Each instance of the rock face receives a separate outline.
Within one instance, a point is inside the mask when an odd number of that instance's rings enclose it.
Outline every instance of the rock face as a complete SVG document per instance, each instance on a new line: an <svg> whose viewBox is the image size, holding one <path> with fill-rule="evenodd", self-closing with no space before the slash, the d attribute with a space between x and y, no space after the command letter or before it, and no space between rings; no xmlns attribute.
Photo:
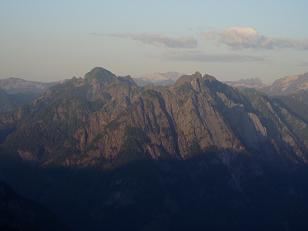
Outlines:
<svg viewBox="0 0 308 231"><path fill-rule="evenodd" d="M303 139L306 146L307 148L308 146L308 128L307 124L308 118L308 90L304 90L293 94L287 95L283 95L275 96L274 98L275 102L279 105L282 105L283 109L284 110L280 110L281 112L281 116L288 125L291 128ZM306 123L301 122L306 120ZM297 118L301 118L298 121Z"/></svg>
<svg viewBox="0 0 308 231"><path fill-rule="evenodd" d="M307 152L303 141L299 135L286 124L278 112L284 109L266 96L250 91L242 93L235 89L218 81L214 77L197 73L180 77L175 84L164 87L138 87L130 77L118 77L103 68L94 68L82 78L75 78L52 87L22 112L14 129L5 139L2 145L3 150L15 153L21 159L46 165L74 165L86 166L99 164L106 166L111 162L122 163L136 158L167 159L171 158L184 159L212 150L222 153L230 152L257 155L261 158L267 158L300 162L307 162ZM4 119L0 119L0 124L11 124ZM305 126L306 122L295 116L297 120Z"/></svg>
<svg viewBox="0 0 308 231"><path fill-rule="evenodd" d="M9 113L0 114L0 176L27 198L31 198L54 212L74 230L248 230L305 230L308 225L305 218L296 214L306 214L308 210L307 183L307 113L292 107L279 98L272 98L252 89L238 90L218 81L212 76L198 73L182 76L173 85L140 87L129 77L118 77L104 68L94 68L82 78L73 78L50 88L30 105ZM23 224L15 227L29 227L29 224L40 225L40 221L45 221L46 229L58 230L62 228L48 225L44 215L33 221L37 214L45 214L44 210L38 210L9 190L3 189L0 182L0 210L7 216L16 216L16 222L7 221L8 217L0 216L0 225Z"/></svg>

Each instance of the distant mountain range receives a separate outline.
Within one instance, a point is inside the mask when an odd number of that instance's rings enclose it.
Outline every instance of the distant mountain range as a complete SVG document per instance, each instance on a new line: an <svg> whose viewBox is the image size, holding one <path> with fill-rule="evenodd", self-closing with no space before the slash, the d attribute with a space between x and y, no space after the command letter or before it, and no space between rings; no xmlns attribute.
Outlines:
<svg viewBox="0 0 308 231"><path fill-rule="evenodd" d="M300 91L308 89L308 73L304 74L284 77L277 80L272 83L274 84L268 85L264 84L260 79L256 78L247 79L243 79L236 81L226 81L225 83L233 87L240 88L240 89L247 88L253 88L258 90L264 92L269 95L287 95L296 93ZM154 85L161 85L163 86L170 85L176 82L176 80L184 74L176 72L168 72L166 73L157 73L147 74L140 76L133 77L134 81L140 86L144 86L153 84Z"/></svg>
<svg viewBox="0 0 308 231"><path fill-rule="evenodd" d="M176 72L167 72L165 73L155 73L147 74L136 76L133 77L134 81L140 86L151 85L149 84L157 85L161 85L163 86L172 84L176 82L176 80L184 74Z"/></svg>
<svg viewBox="0 0 308 231"><path fill-rule="evenodd" d="M57 84L55 83L47 83L32 81L28 81L23 79L17 78L9 78L5 79L0 79L0 89L4 90L5 91L9 94L23 94L27 93L36 94L34 93L39 94L51 86Z"/></svg>
<svg viewBox="0 0 308 231"><path fill-rule="evenodd" d="M299 92L308 90L308 73L304 74L284 77L279 79L275 81L270 85L268 85L264 84L260 79L253 78L255 79L244 79L237 81L227 81L226 84L238 88L253 88L263 92L269 95L289 95L299 93Z"/></svg>
<svg viewBox="0 0 308 231"><path fill-rule="evenodd" d="M301 87L291 87L290 94L274 95L267 94L263 87L256 89L222 83L212 76L199 73L177 77L175 81L165 85L147 84L140 87L130 76L120 77L101 67L95 67L82 78L75 78L46 87L35 99L14 110L0 114L0 171L2 178L25 196L54 212L73 230L305 230L308 226L306 215L308 211L308 187L307 180L308 144L307 91ZM242 80L245 86L260 85L258 80ZM294 86L293 81L303 81L300 77L289 82L288 86Z"/></svg>
<svg viewBox="0 0 308 231"><path fill-rule="evenodd" d="M306 74L292 76L288 76L277 80L271 85L265 88L264 87L264 91L268 94L273 95L287 95L296 93L301 91L308 90L308 73L304 73Z"/></svg>
<svg viewBox="0 0 308 231"><path fill-rule="evenodd" d="M30 103L31 101L50 87L57 83L45 83L41 82L29 81L18 78L9 78L7 79L0 79L0 112L5 112L14 110L19 107L26 104Z"/></svg>
<svg viewBox="0 0 308 231"><path fill-rule="evenodd" d="M252 78L250 79L242 79L238 81L226 81L225 83L233 87L240 88L250 88L261 89L267 86L259 79L257 78Z"/></svg>

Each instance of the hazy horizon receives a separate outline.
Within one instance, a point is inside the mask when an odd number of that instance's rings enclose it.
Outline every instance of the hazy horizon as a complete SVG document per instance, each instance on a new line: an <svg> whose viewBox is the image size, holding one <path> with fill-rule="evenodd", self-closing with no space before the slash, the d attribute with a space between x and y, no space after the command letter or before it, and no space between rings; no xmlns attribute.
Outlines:
<svg viewBox="0 0 308 231"><path fill-rule="evenodd" d="M31 0L27 1L5 0L0 2L0 26L2 34L0 38L1 49L0 58L0 78L16 77L29 80L49 82L83 75L95 66L101 66L118 75L139 75L147 73L176 71L189 74L198 71L211 74L223 81L253 78L260 78L263 82L268 83L285 76L308 72L308 32L305 28L305 23L308 19L305 11L308 6L308 2L280 1L225 1L176 1L172 0L149 2L139 0L127 1L71 1L43 1Z"/></svg>

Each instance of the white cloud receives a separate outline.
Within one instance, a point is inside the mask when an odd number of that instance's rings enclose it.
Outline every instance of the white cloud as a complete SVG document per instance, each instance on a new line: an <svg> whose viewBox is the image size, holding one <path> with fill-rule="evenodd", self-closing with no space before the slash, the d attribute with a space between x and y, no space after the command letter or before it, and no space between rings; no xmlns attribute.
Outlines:
<svg viewBox="0 0 308 231"><path fill-rule="evenodd" d="M192 37L179 37L173 38L175 37L170 37L160 34L120 34L122 33L116 34L102 34L92 33L93 35L104 36L108 36L122 38L130 39L142 42L142 43L147 44L158 46L164 46L170 48L196 48L198 44L197 40Z"/></svg>
<svg viewBox="0 0 308 231"><path fill-rule="evenodd" d="M215 40L222 44L229 46L235 49L244 49L246 48L263 49L291 48L302 50L308 50L308 39L304 39L278 38L274 38L259 34L254 28L250 27L232 27L226 29L222 31L215 31L203 33L205 38Z"/></svg>

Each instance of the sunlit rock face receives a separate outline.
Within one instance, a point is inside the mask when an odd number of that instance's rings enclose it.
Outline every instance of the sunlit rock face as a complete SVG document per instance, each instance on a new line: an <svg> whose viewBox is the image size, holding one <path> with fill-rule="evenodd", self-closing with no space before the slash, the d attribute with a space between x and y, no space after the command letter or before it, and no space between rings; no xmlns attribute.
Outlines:
<svg viewBox="0 0 308 231"><path fill-rule="evenodd" d="M8 126L13 127L2 140L2 147L26 161L31 161L44 165L79 165L84 166L102 164L109 161L128 161L135 158L160 159L188 159L195 155L199 155L213 149L218 153L249 153L254 155L261 152L263 157L269 156L283 158L293 161L306 161L306 149L296 130L287 125L282 117L281 112L286 109L276 103L269 98L255 91L240 91L218 81L212 76L199 73L181 76L173 85L163 87L159 86L140 87L129 77L118 77L109 71L102 68L97 67L86 74L84 78L75 78L56 85L49 89L29 106L23 109L19 113L0 117L0 132ZM299 117L292 116L305 127L307 123Z"/></svg>

